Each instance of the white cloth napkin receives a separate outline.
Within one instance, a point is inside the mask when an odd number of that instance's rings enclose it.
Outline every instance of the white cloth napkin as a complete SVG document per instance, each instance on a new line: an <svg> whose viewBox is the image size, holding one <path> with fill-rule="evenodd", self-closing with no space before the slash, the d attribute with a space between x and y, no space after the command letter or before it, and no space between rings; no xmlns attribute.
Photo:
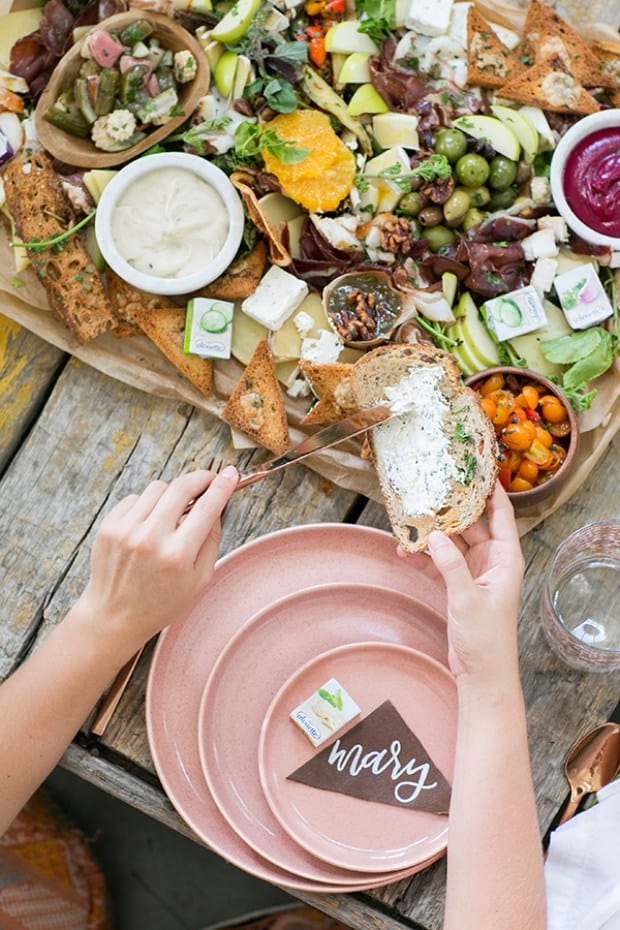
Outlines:
<svg viewBox="0 0 620 930"><path fill-rule="evenodd" d="M599 803L575 816L553 832L545 865L545 875L547 899L547 930L620 930L620 778L596 793Z"/></svg>

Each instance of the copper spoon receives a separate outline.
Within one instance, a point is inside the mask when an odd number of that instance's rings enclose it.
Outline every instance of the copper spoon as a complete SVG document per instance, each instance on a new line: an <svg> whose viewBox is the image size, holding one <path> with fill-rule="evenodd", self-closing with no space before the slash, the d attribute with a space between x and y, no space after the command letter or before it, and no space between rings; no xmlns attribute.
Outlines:
<svg viewBox="0 0 620 930"><path fill-rule="evenodd" d="M609 722L597 726L575 741L568 751L564 767L565 774L571 789L570 797L559 821L558 826L570 818L576 811L580 802L585 795L595 792L612 781L620 768L620 724Z"/></svg>

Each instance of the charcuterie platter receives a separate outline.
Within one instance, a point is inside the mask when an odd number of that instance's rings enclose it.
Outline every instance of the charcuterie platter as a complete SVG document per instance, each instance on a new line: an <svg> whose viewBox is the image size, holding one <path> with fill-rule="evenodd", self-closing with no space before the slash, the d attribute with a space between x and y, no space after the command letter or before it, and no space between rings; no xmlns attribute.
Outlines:
<svg viewBox="0 0 620 930"><path fill-rule="evenodd" d="M239 0L232 8L212 2L171 9L175 41L161 28L161 4L140 2L127 12L115 2L70 13L62 3L51 0L40 10L12 8L3 19L0 82L4 232L0 238L0 285L6 315L109 375L151 392L187 400L231 423L233 443L280 451L320 425L347 415L342 388L352 367L368 350L389 342L425 342L451 352L465 378L500 364L525 366L557 383L578 412L581 444L577 466L560 494L525 515L528 527L565 501L591 470L618 428L618 248L576 234L559 211L550 186L551 164L560 139L583 120L620 112L620 49L611 27L579 28L536 0L527 9L437 0L430 15L405 2L310 0L296 4ZM246 222L236 255L221 274L185 294L158 284L176 276L167 224L177 208L188 222L179 241L206 235L218 207L192 210L192 190L142 213L135 229L156 228L141 259L125 244L130 272L143 260L153 287L135 287L135 277L105 259L99 246L106 196L142 154L166 158L175 152L214 166L227 176L243 208ZM311 466L342 486L376 498L376 477L358 444L317 455ZM155 204L156 177L143 202ZM243 392L249 365L256 380ZM138 195L125 216L142 208Z"/></svg>

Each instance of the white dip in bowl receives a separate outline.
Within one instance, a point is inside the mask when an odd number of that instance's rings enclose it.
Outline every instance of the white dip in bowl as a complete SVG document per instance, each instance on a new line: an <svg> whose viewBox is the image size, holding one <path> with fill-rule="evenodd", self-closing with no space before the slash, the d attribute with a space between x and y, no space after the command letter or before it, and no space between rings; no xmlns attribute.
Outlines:
<svg viewBox="0 0 620 930"><path fill-rule="evenodd" d="M244 215L239 196L226 175L214 165L197 156L183 153L163 153L142 157L122 168L104 190L97 209L95 224L96 237L106 263L125 281L144 291L169 295L190 293L208 284L225 271L236 255L243 233Z"/></svg>

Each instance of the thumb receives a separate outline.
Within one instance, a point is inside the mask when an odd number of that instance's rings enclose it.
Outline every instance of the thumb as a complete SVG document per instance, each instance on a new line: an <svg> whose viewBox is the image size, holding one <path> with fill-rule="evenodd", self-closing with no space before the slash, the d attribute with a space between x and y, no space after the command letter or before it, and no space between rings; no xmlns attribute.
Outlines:
<svg viewBox="0 0 620 930"><path fill-rule="evenodd" d="M474 583L464 556L456 545L443 533L439 531L432 531L429 536L427 542L427 548L435 566L443 578L446 585L449 604L452 610L456 608L466 608L474 587Z"/></svg>

